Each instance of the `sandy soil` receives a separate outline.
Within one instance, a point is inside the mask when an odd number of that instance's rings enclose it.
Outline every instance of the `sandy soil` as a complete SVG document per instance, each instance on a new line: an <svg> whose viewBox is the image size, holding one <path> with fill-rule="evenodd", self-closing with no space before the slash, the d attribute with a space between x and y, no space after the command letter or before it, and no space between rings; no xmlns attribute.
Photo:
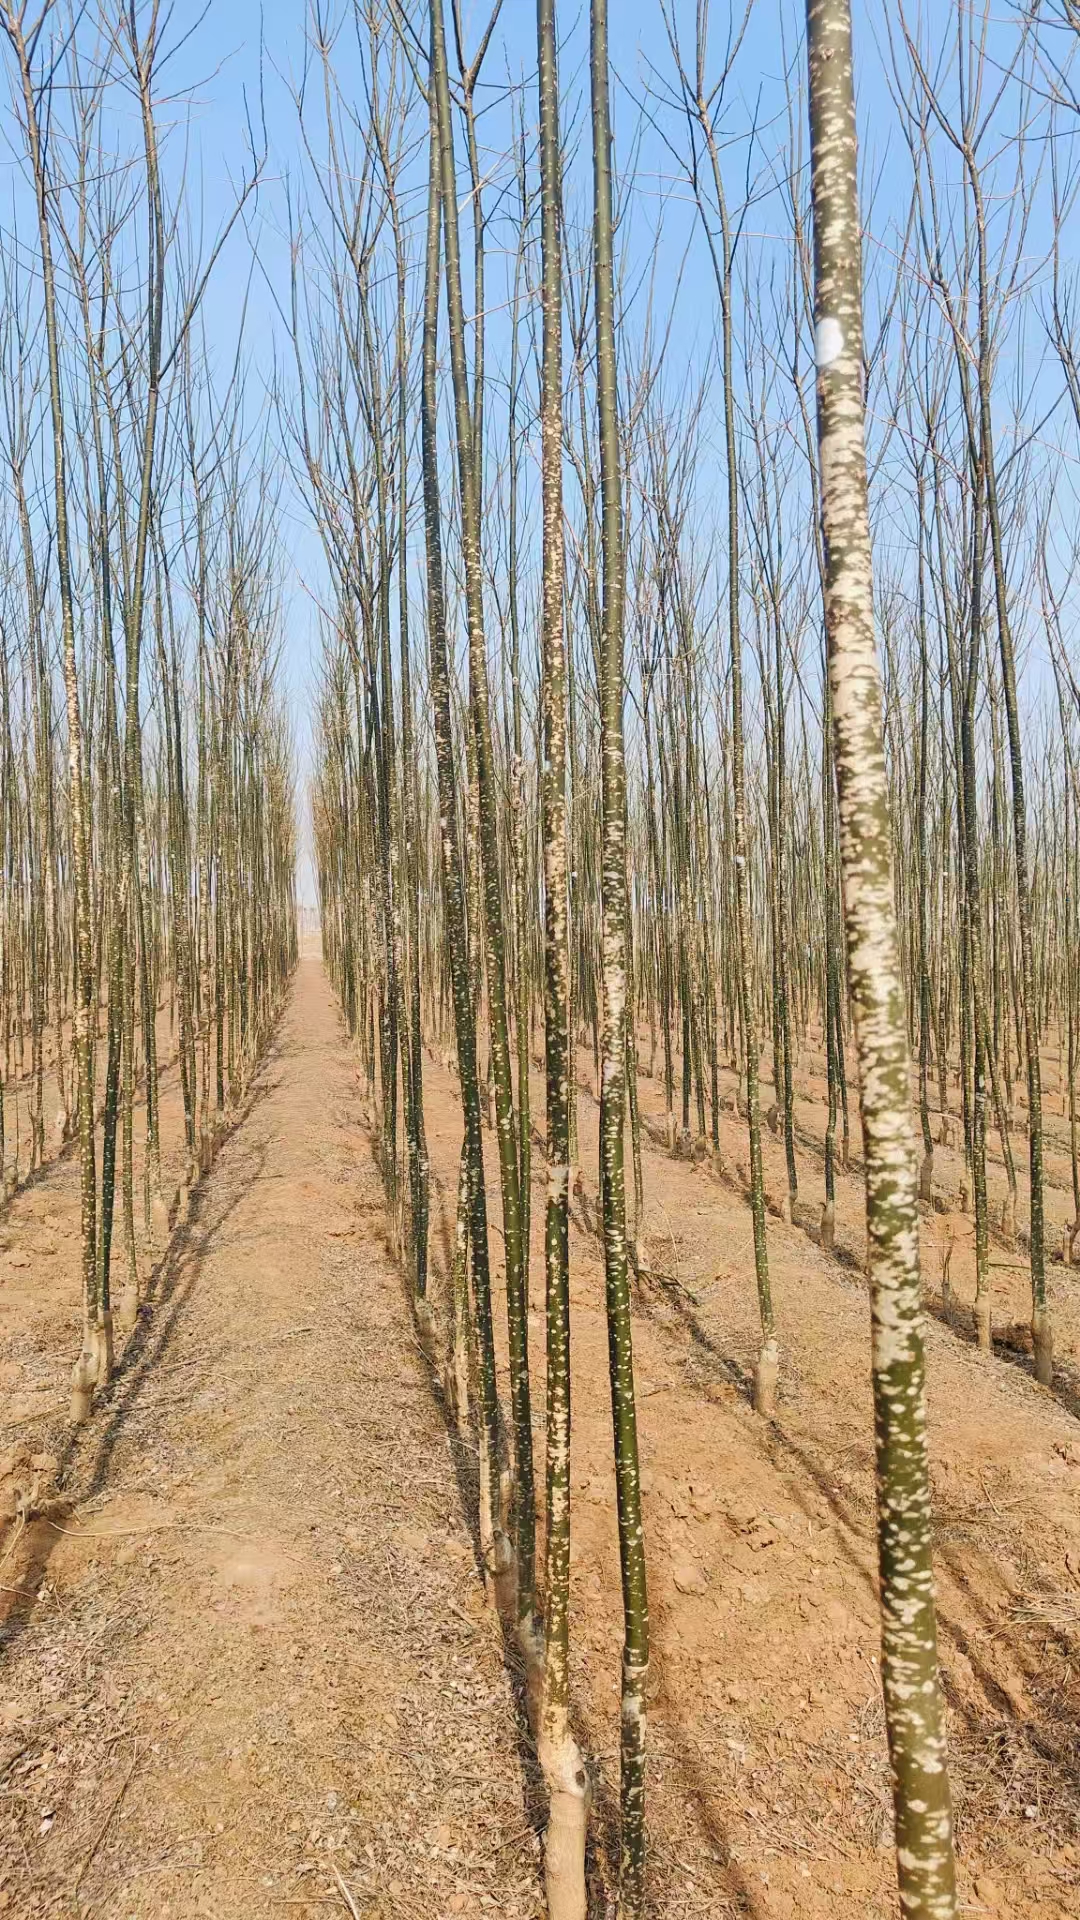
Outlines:
<svg viewBox="0 0 1080 1920"><path fill-rule="evenodd" d="M70 1511L34 1522L8 1547L0 1656L0 1910L14 1914L241 1916L351 1909L369 1916L536 1912L538 1876L513 1693L477 1579L469 1526L471 1461L451 1451L384 1237L381 1191L353 1110L356 1082L318 960L303 961L278 1040L249 1093L248 1110L204 1182L153 1283L150 1303L109 1398L74 1445L30 1422L17 1431L39 1460L51 1446ZM44 1321L4 1343L34 1350L40 1372L59 1391L74 1347ZM55 1167L41 1187L72 1181L73 1171Z"/></svg>
<svg viewBox="0 0 1080 1920"><path fill-rule="evenodd" d="M860 1266L863 1243L861 1181L855 1169L840 1180L836 1254L816 1245L822 1174L813 1134L824 1130L820 1104L800 1101L802 1205L792 1226L769 1220L770 1264L784 1354L778 1419L762 1423L748 1405L757 1334L744 1122L723 1114L721 1165L672 1157L663 1146L661 1088L643 1075L647 1272L637 1292L634 1330L655 1662L650 1740L650 1814L656 1911L668 1915L834 1916L895 1912L890 1806L878 1676L868 1299ZM1051 1393L1036 1386L1023 1354L977 1352L966 1327L929 1316L928 1342L943 1667L949 1703L963 1910L1021 1917L1074 1914L1080 1901L1080 1448L1068 1364L1080 1326L1073 1275L1056 1266L1051 1285L1065 1360ZM584 1191L575 1206L573 1260L575 1684L587 1745L600 1759L606 1806L616 1788L620 1611L600 1246L596 1234L596 1105L582 1052L579 1109ZM429 1143L441 1186L443 1265L454 1198L460 1123L454 1078L436 1056L425 1064ZM543 1153L535 1143L531 1257L533 1409L543 1407ZM953 1287L964 1300L964 1219L927 1208L925 1246L933 1306L933 1241L942 1227L955 1231ZM998 1319L1024 1313L1024 1273L995 1268ZM774 1194L784 1186L782 1145L770 1138L766 1169ZM489 1140L487 1181L498 1220L495 1144ZM603 1852L593 1865L598 1890L611 1881ZM542 1115L542 1080L533 1077L533 1115Z"/></svg>
<svg viewBox="0 0 1080 1920"><path fill-rule="evenodd" d="M77 1338L73 1162L63 1159L12 1204L0 1266L0 1379L7 1390L7 1490L34 1478L62 1501L0 1546L0 1912L231 1917L334 1910L368 1916L540 1913L537 1781L523 1740L515 1664L481 1592L473 1534L475 1455L451 1443L390 1251L359 1079L317 959L302 962L277 1042L249 1091L247 1107L150 1280L150 1300L110 1395L73 1445L59 1415ZM878 1917L896 1911L878 1673L867 1308L857 1167L840 1180L836 1254L819 1248L821 1088L800 1079L800 1210L768 1227L784 1367L777 1420L762 1423L747 1401L757 1337L743 1123L723 1114L722 1167L666 1153L659 1085L643 1075L647 1270L636 1292L634 1320L653 1626L649 1807L653 1910L663 1916ZM1053 1392L1036 1387L1023 1353L976 1351L964 1320L930 1316L928 1338L942 1639L955 1779L963 1910L1025 1920L1071 1916L1080 1906L1080 1447L1069 1369L1080 1326L1072 1275L1053 1270L1061 1359ZM595 1173L596 1102L580 1092L583 1191L574 1208L573 1673L579 1732L597 1769L598 1815L589 1865L595 1920L608 1913L614 1860L620 1607ZM461 1124L455 1077L435 1054L425 1060L425 1105L433 1167L433 1292L440 1299L452 1230ZM534 1146L530 1321L537 1458L543 1446L543 1152ZM949 1208L957 1158L942 1153L924 1240L932 1308L938 1235L953 1230L953 1286L964 1303L966 1223ZM1023 1272L1000 1266L998 1318L1023 1317ZM168 1166L180 1152L176 1088L162 1101ZM486 1142L493 1223L499 1220L495 1147ZM769 1137L768 1183L780 1191L782 1149ZM496 1301L505 1380L504 1307Z"/></svg>
<svg viewBox="0 0 1080 1920"><path fill-rule="evenodd" d="M1042 1058L1044 1093L1044 1198L1049 1298L1055 1326L1055 1393L1074 1414L1080 1414L1080 1272L1061 1265L1063 1230L1074 1218L1068 1126L1061 1089L1058 1049L1048 1048ZM948 1091L955 1147L934 1146L933 1206L924 1210L922 1248L928 1310L949 1321L957 1333L970 1338L970 1311L975 1289L974 1225L970 1210L961 1211L961 1195L966 1186L959 1093L951 1078ZM995 1344L1005 1357L1029 1363L1030 1278L1027 1235L1030 1187L1027 1161L1026 1094L1018 1087L1010 1136L1017 1182L1017 1236L1004 1236L998 1228L1008 1188L997 1125L987 1125L987 1180L991 1228L989 1283ZM795 1126L801 1202L795 1217L815 1235L822 1201L826 1094L825 1066L820 1050L807 1043L795 1081ZM841 1260L861 1264L865 1240L857 1082L853 1078L850 1096L851 1166L837 1181L836 1243ZM766 1181L776 1199L787 1189L783 1140L763 1128ZM646 1076L640 1082L643 1112L647 1115L655 1145L664 1144L663 1105L659 1083ZM746 1162L745 1130L729 1111L720 1130L724 1155L735 1171ZM736 1083L733 1073L721 1073L721 1093L734 1105ZM947 1262L952 1297L947 1315L942 1302L942 1274ZM774 1094L766 1076L761 1089L763 1114ZM931 1123L937 1137L936 1083L931 1096Z"/></svg>

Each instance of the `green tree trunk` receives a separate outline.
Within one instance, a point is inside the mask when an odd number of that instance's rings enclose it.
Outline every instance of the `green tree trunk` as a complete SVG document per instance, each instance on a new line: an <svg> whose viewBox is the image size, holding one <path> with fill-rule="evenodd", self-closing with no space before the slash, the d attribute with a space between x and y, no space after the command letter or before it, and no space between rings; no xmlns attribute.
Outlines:
<svg viewBox="0 0 1080 1920"><path fill-rule="evenodd" d="M566 794L566 644L563 607L565 574L562 471L562 357L561 188L555 0L537 0L540 131L540 207L542 262L541 451L543 507L543 565L541 627L541 716L543 747L543 844L545 908L545 964L546 1100L548 1179L545 1221L547 1365L546 1510L544 1657L538 1750L550 1799L544 1870L549 1920L586 1920L585 1850L590 1794L588 1776L569 1723L570 1429L569 1198L572 1067L569 1024L568 842Z"/></svg>
<svg viewBox="0 0 1080 1920"><path fill-rule="evenodd" d="M619 1920L639 1920L645 1905L645 1750L649 1628L636 1421L627 1248L624 1161L627 994L626 785L623 721L624 679L624 568L614 309L613 226L607 0L592 0L590 45L594 189L594 248L598 429L601 471L603 595L600 665L601 753L602 970L603 1010L600 1123L601 1198L624 1619L621 1715L621 1842L619 1888Z"/></svg>

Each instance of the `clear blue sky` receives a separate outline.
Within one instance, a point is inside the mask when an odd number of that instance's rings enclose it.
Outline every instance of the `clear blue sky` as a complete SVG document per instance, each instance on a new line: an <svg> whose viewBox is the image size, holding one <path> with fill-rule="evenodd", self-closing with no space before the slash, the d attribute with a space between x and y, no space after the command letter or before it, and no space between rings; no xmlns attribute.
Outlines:
<svg viewBox="0 0 1080 1920"><path fill-rule="evenodd" d="M243 167L246 113L265 116L269 146L268 174L245 236L237 235L221 263L205 308L208 337L224 364L231 364L241 303L250 288L246 340L251 404L255 406L287 352L270 288L285 299L289 265L285 210L286 181L296 189L306 169L292 94L305 62L306 0L212 0L208 13L178 58L175 83L192 94L189 182L204 194L206 230L211 231ZM662 309L678 289L664 355L664 381L674 395L708 352L716 313L715 291L676 160L641 111L654 71L670 77L671 65L658 0L610 0L617 166L625 173L633 165L634 186L623 233L631 272L648 261L659 236L655 298ZM868 278L889 268L892 229L905 218L910 188L910 165L889 96L887 21L897 22L897 0L856 0L855 24L864 202L874 237L866 253ZM732 197L738 201L746 162L746 129L756 123L755 176L783 146L786 134L785 67L802 83L801 0L757 0L735 70L729 118L733 141L727 156ZM505 0L483 73L489 103L480 127L493 193L506 175L512 133L507 88L523 81L527 132L534 119L535 10L533 0ZM287 661L302 762L306 762L311 667L317 650L317 621L312 596L322 588L321 551L296 496L286 490L284 529L289 549ZM588 7L580 0L559 9L564 131L578 132L566 202L572 220L575 194L584 213L588 183ZM783 226L779 205L764 193L748 216L745 252L768 265L772 234ZM500 350L500 239L497 211L490 230L489 365L497 370ZM471 50L488 17L488 6L466 0L466 40ZM953 8L945 0L924 0L922 19L944 33ZM718 58L729 19L725 0L713 0L712 38ZM688 48L694 20L693 0L678 0L676 14ZM346 35L337 69L340 84L348 90L350 57ZM649 108L677 138L678 119L651 101ZM1011 32L1006 7L992 30L995 37ZM350 0L326 0L332 16L346 15ZM957 169L947 158L941 176L947 194ZM1044 245L1045 220L1033 228L1032 249Z"/></svg>
<svg viewBox="0 0 1080 1920"><path fill-rule="evenodd" d="M281 327L259 275L266 275L283 298L289 277L283 182L298 179L305 167L291 92L301 77L305 58L306 0L211 0L207 15L179 55L174 82L191 92L189 185L202 193L208 232L245 164L245 113L259 114L261 95L269 140L269 171L246 237L237 236L219 265L205 308L208 335L224 366L231 362L241 302L252 288L245 333L253 399L283 350ZM682 265L694 229L691 211L663 143L646 129L634 151L635 187L630 252L645 260L659 231L665 268L660 287L684 271L669 348L674 360L688 365L711 332L716 301L699 258ZM799 6L759 0L739 57L731 123L742 129L754 114L764 123L779 110L784 59L798 63ZM644 96L649 65L670 69L659 10L650 0L615 0L611 7L612 62L617 76L613 95L618 158L628 164L632 137L640 132L637 97ZM531 0L506 0L484 70L493 98L505 93L506 82L526 82L526 119L534 110L535 10ZM289 666L299 701L304 699L315 624L303 590L305 578L320 572L317 545L295 511L289 522L296 577L291 598ZM583 139L578 166L587 161L588 6L570 3L559 10L565 126L576 122ZM509 121L504 104L495 104L482 123L493 171L507 148ZM469 0L465 9L466 35L473 45L489 10ZM862 32L868 74L877 66L870 33ZM714 7L716 45L726 27L726 8ZM694 10L684 2L677 10L689 31ZM258 251L258 267L252 282L251 245ZM348 51L341 61L341 78L348 81ZM344 15L348 0L338 0L337 14ZM765 126L762 147L774 138Z"/></svg>

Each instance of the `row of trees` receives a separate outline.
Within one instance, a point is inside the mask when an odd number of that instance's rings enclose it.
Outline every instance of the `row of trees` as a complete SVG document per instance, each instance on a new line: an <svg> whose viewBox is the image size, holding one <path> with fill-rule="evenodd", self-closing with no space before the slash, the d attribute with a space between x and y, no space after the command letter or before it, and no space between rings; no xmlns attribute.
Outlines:
<svg viewBox="0 0 1080 1920"><path fill-rule="evenodd" d="M181 1085L188 1180L196 1179L267 1035L295 957L292 753L278 682L279 586L272 490L252 466L237 375L215 393L197 327L206 284L238 213L257 183L258 161L216 239L201 257L182 215L184 184L160 144L169 15L156 4L87 10L4 1L0 30L23 164L14 191L15 224L0 248L1 443L7 505L0 558L0 973L6 1114L28 1113L28 1139L4 1130L5 1099L0 1099L0 1154L7 1193L46 1156L48 1087L55 1088L57 1136L73 1135L80 1166L83 1343L72 1381L72 1418L83 1419L113 1366L114 1297L121 1329L133 1328L139 1307L138 1227L160 1242L170 1214L161 1171L160 1082L171 1043ZM136 1197L136 1102L142 1110L142 1195ZM122 1239L120 1288L112 1244Z"/></svg>
<svg viewBox="0 0 1080 1920"><path fill-rule="evenodd" d="M1033 1335L1040 1378L1052 1376L1043 1210L1041 1054L1062 1040L1059 1082L1077 1185L1072 1079L1064 1053L1074 989L1067 934L1077 703L1067 638L1075 569L1063 511L1066 484L1046 463L1075 425L1072 296L1060 235L1072 198L1067 166L1029 163L1032 112L1042 112L1060 157L1071 125L1067 95L1047 104L1046 62L1032 28L1003 51L964 21L949 74L914 39L899 33L885 78L894 87L913 186L886 237L890 268L871 274L872 499L887 531L877 595L885 674L885 716L910 1033L916 1059L925 1197L933 1190L935 1146L961 1135L976 1229L979 1337L988 1344L990 1230L1018 1231L1017 1102L1029 1118ZM681 116L671 134L717 289L718 344L694 390L664 377L665 332L653 318L623 355L621 411L628 595L630 904L639 1006L661 1051L670 1135L717 1140L718 1063L739 1056L750 1111L760 1281L765 1269L756 1086L762 1042L770 1042L773 1120L785 1139L789 1208L799 1199L794 1068L809 1032L825 1056L829 1111L821 1235L833 1236L835 1168L849 1141L846 1002L827 710L815 616L822 567L810 385L808 220L798 120L768 170L791 240L786 256L752 255L743 229L765 186L730 206L719 153L735 143L728 103L739 47L711 59L705 14L687 48L670 22L671 71L651 73L650 110ZM510 227L509 336L480 414L498 407L482 573L500 643L494 681L499 792L509 797L512 880L504 918L513 1000L537 1008L541 943L521 901L539 895L541 789L526 771L540 722L520 635L537 609L535 498L526 461L534 409L526 391L535 203L517 154L502 200L518 202ZM570 951L575 1024L588 1028L599 1064L601 948L596 820L601 764L594 718L599 527L574 521L565 589L575 643L570 660L571 870L580 878ZM572 346L565 431L573 507L600 499L601 475L589 424L588 252L567 214L566 280ZM700 501L713 475L717 411L731 486L724 539L709 539ZM450 991L441 926L426 919L421 973L449 1023ZM959 206L941 204L953 141L975 148ZM1044 324L1037 382L1017 395L1019 347L1037 318ZM491 226L478 173L472 191L481 216L473 269L483 290ZM987 1199L987 1152L998 1155L1008 1190L993 1222ZM1010 223L978 206L999 203L1012 165L1022 212ZM1017 661L1034 656L1026 713L1017 704ZM1033 234L1046 222L1041 279L1030 272ZM1005 411L1006 458L995 450L994 410ZM947 118L962 73L969 98ZM777 1356L767 1350L761 1386L768 1391ZM987 70L1006 73L987 102Z"/></svg>
<svg viewBox="0 0 1080 1920"><path fill-rule="evenodd" d="M451 62L440 0L426 9L355 7L333 32L317 15L310 76L296 96L323 222L296 213L291 325L298 382L288 421L333 578L320 696L315 834L325 953L376 1098L384 1172L423 1325L430 1330L422 1043L452 1034L464 1119L455 1256L446 1283L448 1374L462 1421L475 1397L484 1557L533 1673L539 1750L551 1796L547 1883L552 1913L581 1915L589 1784L568 1720L569 1394L567 1212L577 1159L577 1046L591 1041L600 1106L600 1179L624 1605L621 1911L642 1910L646 1618L628 1289L644 1204L638 1074L661 1074L672 1149L719 1148L720 1065L735 1066L746 1125L761 1337L755 1403L771 1415L782 1371L770 1287L761 1129L763 1056L786 1160L786 1213L809 1189L829 1248L853 1091L860 1097L874 1341L885 1683L904 1912L945 1915L955 1907L942 1713L936 1678L919 1308L918 1201L933 1197L937 1147L961 1148L975 1228L977 1337L988 1345L990 1233L1025 1237L1036 1376L1053 1380L1045 1203L1043 1058L1056 1052L1076 1224L1077 734L1080 700L1069 635L1076 572L1068 478L1079 420L1073 274L1061 241L1075 193L1069 12L1001 21L966 5L918 28L896 9L875 80L892 125L891 196L869 194L872 245L859 227L849 9L835 0L807 8L808 103L797 34L778 108L741 123L737 97L755 93L752 9L726 35L659 2L657 54L638 74L636 141L654 140L691 216L685 243L716 299L708 346L678 354L681 277L669 312L657 291L671 248L644 260L627 236L644 196L612 181L606 8L590 8L591 193L577 187L578 144L561 129L554 8L539 0L534 80L483 89L499 8L473 46L454 8ZM543 1579L538 1581L527 1303L533 1156L529 1072L540 1027L545 1051L546 1486ZM485 1106L498 1147L511 1402L507 1445L497 1396L484 1154ZM822 1053L828 1106L823 1166L808 1173L794 1119L797 1070L808 1044ZM503 111L507 140L480 145L478 100ZM1004 1193L992 1221L987 1170L995 1140ZM1027 1135L1028 1182L1022 1201L1016 1132Z"/></svg>

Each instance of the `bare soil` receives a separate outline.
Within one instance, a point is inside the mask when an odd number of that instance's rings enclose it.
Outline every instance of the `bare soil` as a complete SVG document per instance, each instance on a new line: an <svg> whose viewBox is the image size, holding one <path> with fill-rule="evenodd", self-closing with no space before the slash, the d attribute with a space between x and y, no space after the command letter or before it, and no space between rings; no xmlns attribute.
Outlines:
<svg viewBox="0 0 1080 1920"><path fill-rule="evenodd" d="M475 1454L452 1441L388 1244L384 1205L353 1060L317 958L307 957L244 1112L150 1278L148 1306L109 1395L73 1442L61 1417L78 1330L74 1163L65 1157L11 1205L0 1267L0 1378L7 1391L7 1490L38 1480L43 1518L9 1521L0 1549L0 1912L94 1916L314 1914L538 1916L541 1804L522 1724L516 1663L482 1594L473 1533ZM799 1079L800 1201L794 1225L771 1219L768 1238L784 1358L777 1419L763 1423L748 1405L756 1320L743 1122L724 1112L720 1162L672 1157L664 1147L661 1087L644 1074L646 1249L634 1320L653 1628L649 1817L655 1914L821 1920L895 1913L891 1823L879 1683L868 1327L858 1166L840 1177L835 1254L817 1245L824 1090L813 1064ZM943 1663L949 1707L964 1912L1060 1920L1080 1908L1080 1438L1070 1374L1080 1335L1079 1280L1053 1268L1060 1362L1052 1391L1037 1388L1021 1349L976 1350L965 1313L967 1223L954 1209L959 1157L939 1151L937 1205L925 1211L928 1341ZM596 1920L608 1911L614 1869L620 1606L600 1247L596 1235L596 1109L581 1054L582 1189L573 1204L573 1677L580 1736L596 1766L598 1818L589 1865ZM433 1169L433 1295L443 1302L462 1132L456 1078L436 1055L425 1058L425 1107ZM530 1325L537 1461L543 1449L543 1152L534 1143ZM1025 1317L1023 1255L996 1243L996 1319ZM941 1311L939 1245L952 1229L954 1314ZM170 1082L162 1103L167 1157L180 1155L178 1100ZM780 1194L783 1150L768 1137L767 1181ZM487 1141L493 1223L500 1219L494 1142Z"/></svg>
<svg viewBox="0 0 1080 1920"><path fill-rule="evenodd" d="M11 1433L39 1461L51 1450L69 1509L7 1531L0 1667L0 1910L14 1914L241 1916L334 1910L386 1916L537 1911L537 1846L529 1821L514 1695L478 1580L469 1522L472 1463L451 1450L385 1237L382 1192L354 1112L356 1082L320 963L303 960L278 1039L250 1091L247 1111L201 1186L152 1283L150 1302L108 1398L76 1440L28 1421ZM31 1255L45 1304L31 1326L4 1316L6 1361L61 1399L78 1332L73 1258L61 1274ZM54 1167L39 1186L60 1209L75 1178L73 1165Z"/></svg>
<svg viewBox="0 0 1080 1920"><path fill-rule="evenodd" d="M662 1088L642 1074L646 1267L636 1289L634 1331L654 1657L650 1739L650 1822L655 1910L665 1915L878 1916L897 1911L886 1751L880 1699L872 1423L861 1171L856 1164L838 1179L836 1252L825 1254L816 1240L823 1190L824 1082L800 1078L800 1202L792 1225L777 1217L785 1179L782 1143L767 1134L766 1178L777 1203L767 1233L783 1356L778 1418L763 1423L749 1406L758 1335L744 1123L734 1111L735 1076L724 1075L720 1160L673 1156L666 1150ZM1072 1380L1080 1333L1080 1278L1056 1264L1050 1277L1060 1356L1053 1392L1036 1386L1026 1354L1002 1345L980 1354L970 1334L970 1227L944 1184L924 1217L930 1419L937 1524L941 1651L949 1712L963 1910L1023 1919L1075 1914L1080 1902L1080 1438ZM581 1183L572 1236L574 1678L585 1744L599 1758L607 1810L617 1789L617 1689L621 1618L596 1175L597 1118L590 1055L579 1053ZM454 1206L460 1122L454 1077L435 1056L425 1065L428 1138L441 1189L443 1270ZM544 1159L534 1137L530 1335L537 1448L542 1447ZM995 1321L1002 1326L1030 1314L1026 1261L996 1240ZM940 1316L938 1247L952 1230L953 1318ZM494 1218L499 1219L495 1144L489 1141L488 1179ZM959 1181L960 1155L938 1151L938 1175ZM611 1884L611 1864L602 1854L593 1865L598 1890ZM543 1116L542 1078L533 1076L533 1115ZM1000 1202L1005 1177L992 1167L992 1192ZM853 1098L853 1156L860 1145Z"/></svg>

